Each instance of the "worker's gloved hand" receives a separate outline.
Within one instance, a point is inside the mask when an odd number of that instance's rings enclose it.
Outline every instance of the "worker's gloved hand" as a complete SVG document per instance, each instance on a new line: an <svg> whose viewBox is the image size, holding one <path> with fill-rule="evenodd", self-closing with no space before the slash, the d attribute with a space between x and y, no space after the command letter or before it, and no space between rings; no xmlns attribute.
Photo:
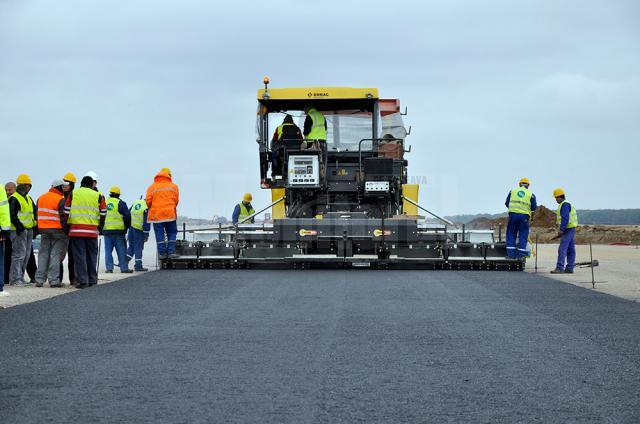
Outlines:
<svg viewBox="0 0 640 424"><path fill-rule="evenodd" d="M558 237L561 237L564 233L564 231L560 230L558 232Z"/></svg>
<svg viewBox="0 0 640 424"><path fill-rule="evenodd" d="M144 240L145 244L147 242L149 238L149 234L145 234L144 236Z"/></svg>
<svg viewBox="0 0 640 424"><path fill-rule="evenodd" d="M10 231L8 230L1 230L0 233L0 240L8 240L10 237Z"/></svg>
<svg viewBox="0 0 640 424"><path fill-rule="evenodd" d="M103 235L103 229L102 227L98 227L98 229L99 235Z"/></svg>
<svg viewBox="0 0 640 424"><path fill-rule="evenodd" d="M32 233L33 231L33 239L37 239L36 238L40 233L38 228L36 227L34 227Z"/></svg>

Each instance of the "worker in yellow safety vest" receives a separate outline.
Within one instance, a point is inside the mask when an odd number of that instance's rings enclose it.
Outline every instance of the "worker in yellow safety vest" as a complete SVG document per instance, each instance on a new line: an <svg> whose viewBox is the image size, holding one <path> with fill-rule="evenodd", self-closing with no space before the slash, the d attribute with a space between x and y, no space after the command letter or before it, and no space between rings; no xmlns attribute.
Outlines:
<svg viewBox="0 0 640 424"><path fill-rule="evenodd" d="M98 279L97 270L98 248L98 239L100 230L104 227L107 207L104 197L96 191L97 183L97 176L95 172L91 171L85 174L80 182L80 187L75 189L65 200L65 213L68 217L71 250L74 258L76 283L77 288L86 288L97 284Z"/></svg>
<svg viewBox="0 0 640 424"><path fill-rule="evenodd" d="M508 195L505 204L508 210L509 215L506 233L506 241L507 257L513 259L527 258L530 254L527 248L528 239L530 228L530 223L533 212L537 209L537 203L535 195L529 190L530 182L528 178L522 178L519 182L518 187L512 190Z"/></svg>
<svg viewBox="0 0 640 424"><path fill-rule="evenodd" d="M233 211L232 220L233 224L254 223L255 221L254 217L249 219L245 219L256 213L251 204L252 196L250 193L245 193L242 202L238 203Z"/></svg>
<svg viewBox="0 0 640 424"><path fill-rule="evenodd" d="M128 233L128 238L127 261L129 261L135 257L134 271L139 272L148 271L148 268L143 267L143 262L142 258L144 245L148 240L150 229L150 225L147 220L148 208L146 202L142 197L131 205L130 209L131 219L131 226Z"/></svg>
<svg viewBox="0 0 640 424"><path fill-rule="evenodd" d="M8 201L7 194L3 187L0 187L0 296L4 296L8 295L4 292L5 274L4 270L5 240L10 237L11 223L9 203Z"/></svg>
<svg viewBox="0 0 640 424"><path fill-rule="evenodd" d="M114 264L113 257L113 251L115 248L119 263L118 263L121 273L132 273L133 271L128 268L128 262L126 256L126 235L127 231L131 225L131 214L125 202L120 199L121 192L120 187L114 186L110 188L109 198L106 200L107 210L103 232L105 244L105 265L107 273L113 273Z"/></svg>
<svg viewBox="0 0 640 424"><path fill-rule="evenodd" d="M12 246L11 264L9 277L11 285L25 286L24 275L32 250L32 243L36 226L37 208L33 200L28 194L32 187L32 182L29 176L25 174L21 174L16 178L17 187L16 192L11 195L9 199L11 226L10 224L11 233L10 237Z"/></svg>
<svg viewBox="0 0 640 424"><path fill-rule="evenodd" d="M559 228L558 235L560 242L556 267L551 273L555 274L566 273L570 274L574 272L576 256L575 241L576 230L579 224L577 211L573 205L567 201L565 192L562 188L558 188L552 193L558 204L558 208L556 213L557 223Z"/></svg>

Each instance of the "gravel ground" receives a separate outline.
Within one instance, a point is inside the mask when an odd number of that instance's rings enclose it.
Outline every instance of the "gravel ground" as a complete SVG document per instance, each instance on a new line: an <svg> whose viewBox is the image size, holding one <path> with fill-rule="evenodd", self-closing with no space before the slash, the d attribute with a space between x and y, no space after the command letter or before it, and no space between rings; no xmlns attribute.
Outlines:
<svg viewBox="0 0 640 424"><path fill-rule="evenodd" d="M51 299L0 310L0 422L154 422L190 423L221 422L394 422L591 422L640 423L640 304L526 273L315 271L166 271L145 274Z"/></svg>

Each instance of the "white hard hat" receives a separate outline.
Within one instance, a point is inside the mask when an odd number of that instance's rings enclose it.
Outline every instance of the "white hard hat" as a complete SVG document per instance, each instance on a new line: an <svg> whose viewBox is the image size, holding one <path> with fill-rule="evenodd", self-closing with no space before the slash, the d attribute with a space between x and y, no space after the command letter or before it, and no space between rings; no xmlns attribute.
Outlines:
<svg viewBox="0 0 640 424"><path fill-rule="evenodd" d="M90 177L93 181L97 181L98 180L97 175L94 171L89 171L83 176L86 177Z"/></svg>

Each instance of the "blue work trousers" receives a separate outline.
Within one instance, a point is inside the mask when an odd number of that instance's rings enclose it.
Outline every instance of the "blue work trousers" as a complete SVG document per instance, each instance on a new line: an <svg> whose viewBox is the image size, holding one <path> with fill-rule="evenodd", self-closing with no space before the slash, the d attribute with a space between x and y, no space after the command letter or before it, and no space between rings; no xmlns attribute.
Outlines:
<svg viewBox="0 0 640 424"><path fill-rule="evenodd" d="M119 267L122 273L123 272L128 270L128 264L126 258L126 240L124 234L108 234L104 235L105 247L105 263L106 269L112 271L114 267L113 256L112 256L114 247L115 248L119 263Z"/></svg>
<svg viewBox="0 0 640 424"><path fill-rule="evenodd" d="M530 219L529 215L524 214L510 213L509 216L506 234L507 256L511 258L518 258L527 257L529 254L527 247L528 240L530 229Z"/></svg>
<svg viewBox="0 0 640 424"><path fill-rule="evenodd" d="M141 270L143 266L142 258L145 239L145 235L144 231L130 227L128 234L128 244L127 255L128 259L135 257L135 261L134 270Z"/></svg>
<svg viewBox="0 0 640 424"><path fill-rule="evenodd" d="M566 229L561 237L558 252L558 258L556 268L558 270L574 271L576 257L575 238L576 228L572 228L570 229Z"/></svg>
<svg viewBox="0 0 640 424"><path fill-rule="evenodd" d="M175 244L177 236L177 221L168 221L170 222L153 223L154 232L156 238L158 254L161 255L170 255L175 253Z"/></svg>

